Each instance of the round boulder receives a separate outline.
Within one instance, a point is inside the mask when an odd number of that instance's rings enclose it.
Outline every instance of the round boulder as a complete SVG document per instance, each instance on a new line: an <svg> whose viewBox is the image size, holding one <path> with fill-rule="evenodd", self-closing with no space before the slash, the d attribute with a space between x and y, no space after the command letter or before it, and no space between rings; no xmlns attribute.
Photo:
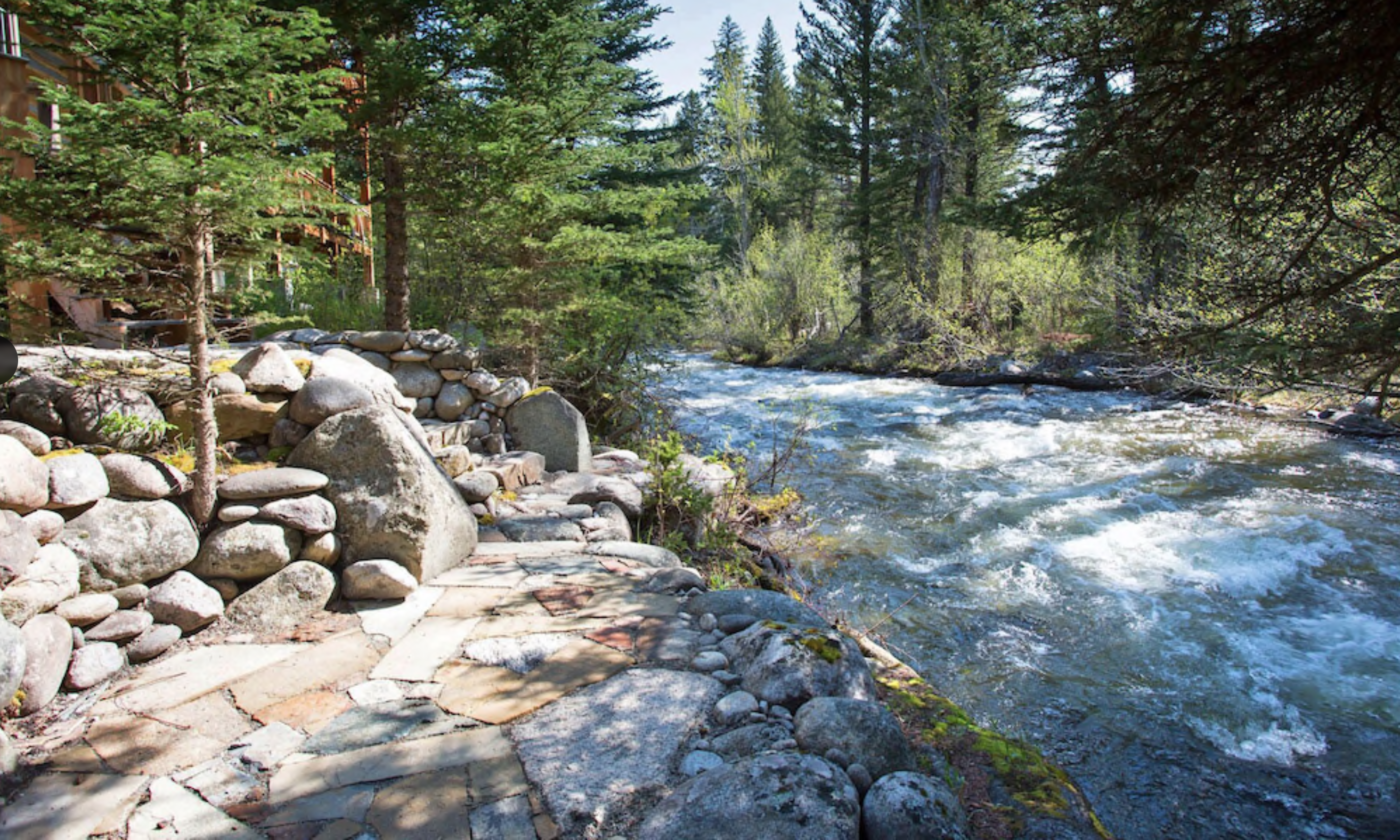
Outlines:
<svg viewBox="0 0 1400 840"><path fill-rule="evenodd" d="M29 520L35 513L21 517L13 511L0 511L0 586L3 586L23 574L39 550L41 541L36 538ZM61 517L57 529L62 530L63 525Z"/></svg>
<svg viewBox="0 0 1400 840"><path fill-rule="evenodd" d="M879 778L865 796L863 817L864 837L868 840L964 840L968 835L965 815L953 792L944 784L928 776L911 772L897 772Z"/></svg>
<svg viewBox="0 0 1400 840"><path fill-rule="evenodd" d="M165 581L151 589L146 599L147 609L156 621L172 625L185 632L191 632L214 621L223 614L224 601L219 592L188 571L176 571Z"/></svg>
<svg viewBox="0 0 1400 840"><path fill-rule="evenodd" d="M112 495L134 499L158 500L183 492L187 484L187 476L180 470L155 458L125 453L112 453L99 458Z"/></svg>
<svg viewBox="0 0 1400 840"><path fill-rule="evenodd" d="M50 435L24 423L8 420L0 420L0 433L17 439L36 456L41 456L47 454L51 451Z"/></svg>
<svg viewBox="0 0 1400 840"><path fill-rule="evenodd" d="M53 458L48 461L49 473L49 499L45 507L51 510L66 509L89 504L107 496L110 490L106 472L100 460L92 454L82 452Z"/></svg>
<svg viewBox="0 0 1400 840"><path fill-rule="evenodd" d="M816 754L826 754L828 750L838 749L866 767L876 779L893 772L914 769L913 754L898 722L886 707L877 702L833 697L819 697L806 702L796 713L794 737L803 751Z"/></svg>
<svg viewBox="0 0 1400 840"><path fill-rule="evenodd" d="M263 505L257 514L258 518L266 520L298 530L308 535L317 535L333 531L337 521L337 513L333 504L323 496L313 494L299 497L278 499Z"/></svg>
<svg viewBox="0 0 1400 840"><path fill-rule="evenodd" d="M81 691L94 686L114 675L126 664L125 658L120 648L113 642L92 642L73 652L64 685L71 690Z"/></svg>
<svg viewBox="0 0 1400 840"><path fill-rule="evenodd" d="M390 372L397 383L400 391L404 396L416 399L436 396L444 382L440 374L425 364L411 362L395 363Z"/></svg>
<svg viewBox="0 0 1400 840"><path fill-rule="evenodd" d="M720 834L727 837L773 840L858 840L860 805L857 794L843 770L816 756L771 753L712 768L678 787L652 811L637 833L640 840L707 840Z"/></svg>
<svg viewBox="0 0 1400 840"><path fill-rule="evenodd" d="M323 566L333 566L340 558L342 547L339 539L333 531L310 538L305 539L298 559L316 563Z"/></svg>
<svg viewBox="0 0 1400 840"><path fill-rule="evenodd" d="M370 391L356 383L345 379L333 377L312 378L292 399L290 409L290 419L312 429L334 415L374 405L375 399Z"/></svg>
<svg viewBox="0 0 1400 840"><path fill-rule="evenodd" d="M345 567L342 574L343 596L351 600L401 600L417 589L417 581L404 567L390 560L380 560L357 561Z"/></svg>
<svg viewBox="0 0 1400 840"><path fill-rule="evenodd" d="M68 622L50 612L33 617L25 624L22 631L28 657L21 688L26 694L20 708L21 716L39 711L50 703L59 691L69 667L73 648L73 632Z"/></svg>
<svg viewBox="0 0 1400 840"><path fill-rule="evenodd" d="M239 581L257 580L272 575L286 567L299 553L302 540L301 533L273 523L250 521L219 528L204 541L193 563L189 564L188 571L203 578L223 577Z"/></svg>
<svg viewBox="0 0 1400 840"><path fill-rule="evenodd" d="M795 626L765 621L724 639L720 647L733 664L733 670L743 675L741 686L761 700L795 709L815 697L845 697L872 701L876 695L874 681L861 651L854 641L837 631Z"/></svg>
<svg viewBox="0 0 1400 840"><path fill-rule="evenodd" d="M0 507L24 514L44 507L48 501L49 489L49 466L40 460L22 443L14 437L3 435L0 439Z"/></svg>
<svg viewBox="0 0 1400 840"><path fill-rule="evenodd" d="M142 451L150 449L164 439L164 433L160 429L166 418L148 394L136 389L97 384L74 389L56 400L56 408L63 417L69 438L78 443L107 445L121 450Z"/></svg>
<svg viewBox="0 0 1400 840"><path fill-rule="evenodd" d="M291 394L297 392L305 383L305 379L291 358L276 344L268 342L246 354L232 367L232 371L243 379L249 391L256 393Z"/></svg>
<svg viewBox="0 0 1400 840"><path fill-rule="evenodd" d="M359 333L350 338L349 343L354 347L380 353L386 353L396 352L403 349L407 341L407 333L399 331L369 331Z"/></svg>
<svg viewBox="0 0 1400 840"><path fill-rule="evenodd" d="M500 486L500 482L494 474L482 470L465 472L454 478L453 482L461 496L467 503L474 503L483 502L498 490Z"/></svg>
<svg viewBox="0 0 1400 840"><path fill-rule="evenodd" d="M26 674L27 664L27 651L26 640L20 630L0 614L0 705L7 705L21 685Z"/></svg>
<svg viewBox="0 0 1400 840"><path fill-rule="evenodd" d="M83 583L86 590L104 591L134 583L141 583L164 576L186 565L195 558L199 545L197 532L184 512L169 501L119 501L107 497L68 523L60 538L61 544L72 550L83 563Z"/></svg>

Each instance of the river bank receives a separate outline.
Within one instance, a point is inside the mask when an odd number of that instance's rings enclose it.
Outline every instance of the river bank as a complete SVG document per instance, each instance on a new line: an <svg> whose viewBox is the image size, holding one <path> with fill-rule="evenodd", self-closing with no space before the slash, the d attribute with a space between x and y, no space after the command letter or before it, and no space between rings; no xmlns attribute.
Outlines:
<svg viewBox="0 0 1400 840"><path fill-rule="evenodd" d="M1132 391L1072 392L1036 387L943 388L927 380L737 367L686 355L665 378L682 428L710 446L760 453L816 405L820 420L808 434L810 454L787 480L807 497L823 552L796 561L812 585L806 600L824 603L854 627L877 627L886 644L975 719L1042 748L1047 758L1070 772L1115 837L1394 836L1396 767L1377 758L1393 754L1394 688L1400 685L1391 650L1400 640L1400 616L1393 607L1400 532L1389 524L1400 503L1392 482L1400 463L1394 444L1331 435L1205 405L1156 399Z"/></svg>

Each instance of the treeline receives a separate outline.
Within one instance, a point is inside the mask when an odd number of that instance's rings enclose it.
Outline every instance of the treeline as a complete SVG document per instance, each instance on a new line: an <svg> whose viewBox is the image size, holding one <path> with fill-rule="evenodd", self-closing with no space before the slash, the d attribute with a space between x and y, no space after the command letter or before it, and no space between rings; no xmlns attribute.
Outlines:
<svg viewBox="0 0 1400 840"><path fill-rule="evenodd" d="M937 368L991 351L1033 351L1071 344L1132 350L1177 363L1226 388L1239 385L1258 392L1323 380L1386 397L1400 362L1400 180L1400 7L1382 0L1117 0L1111 3L1076 0L807 0L797 38L798 65L786 75L778 33L766 26L750 59L744 35L730 20L720 29L703 89L688 96L675 123L681 145L710 194L689 228L721 248L722 260L704 285L712 310L705 336L743 359L786 355Z"/></svg>

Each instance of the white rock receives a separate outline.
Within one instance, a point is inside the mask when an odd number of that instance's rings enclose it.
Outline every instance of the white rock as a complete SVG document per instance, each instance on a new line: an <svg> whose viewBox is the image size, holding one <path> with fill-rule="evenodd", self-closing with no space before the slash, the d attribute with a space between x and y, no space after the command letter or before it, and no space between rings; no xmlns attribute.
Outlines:
<svg viewBox="0 0 1400 840"><path fill-rule="evenodd" d="M351 600L399 600L406 597L417 588L417 581L407 569L392 560L376 559L352 563L342 571L342 589L344 597Z"/></svg>

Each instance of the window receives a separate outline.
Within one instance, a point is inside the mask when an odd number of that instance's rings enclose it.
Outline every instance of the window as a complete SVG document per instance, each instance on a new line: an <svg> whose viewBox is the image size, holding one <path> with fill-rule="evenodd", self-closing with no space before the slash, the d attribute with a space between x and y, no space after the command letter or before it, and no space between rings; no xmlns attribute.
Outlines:
<svg viewBox="0 0 1400 840"><path fill-rule="evenodd" d="M0 8L0 54L16 58L22 58L19 23L17 15L5 11Z"/></svg>

